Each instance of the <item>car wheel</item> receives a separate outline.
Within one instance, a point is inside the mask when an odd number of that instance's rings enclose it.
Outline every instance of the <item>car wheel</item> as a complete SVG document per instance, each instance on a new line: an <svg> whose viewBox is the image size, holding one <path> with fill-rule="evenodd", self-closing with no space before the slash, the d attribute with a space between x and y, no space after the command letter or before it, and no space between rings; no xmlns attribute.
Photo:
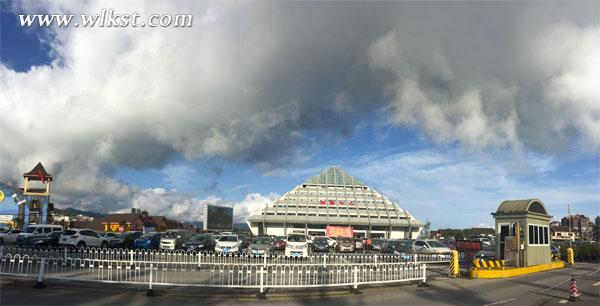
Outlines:
<svg viewBox="0 0 600 306"><path fill-rule="evenodd" d="M85 242L81 241L77 244L78 249L79 248L84 248L86 247Z"/></svg>
<svg viewBox="0 0 600 306"><path fill-rule="evenodd" d="M108 247L108 243L106 242L102 242L101 247L102 248L107 248Z"/></svg>

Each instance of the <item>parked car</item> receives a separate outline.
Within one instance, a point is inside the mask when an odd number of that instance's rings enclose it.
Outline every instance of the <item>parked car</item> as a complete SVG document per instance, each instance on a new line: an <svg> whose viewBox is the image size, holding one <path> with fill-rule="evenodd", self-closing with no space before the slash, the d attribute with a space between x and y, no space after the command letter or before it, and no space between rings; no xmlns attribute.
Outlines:
<svg viewBox="0 0 600 306"><path fill-rule="evenodd" d="M116 232L105 232L101 234L100 235L100 236L105 238L109 240L115 238L120 238L122 237L122 233Z"/></svg>
<svg viewBox="0 0 600 306"><path fill-rule="evenodd" d="M286 247L286 245L285 236L276 236L274 240L273 246L272 249L276 251L284 251Z"/></svg>
<svg viewBox="0 0 600 306"><path fill-rule="evenodd" d="M16 237L15 243L18 245L31 245L32 240L43 237L47 234L54 231L61 231L63 230L62 226L58 225L46 224L33 224L35 225L30 225L21 233Z"/></svg>
<svg viewBox="0 0 600 306"><path fill-rule="evenodd" d="M373 239L372 242L372 250L375 251L381 251L382 249L386 244L387 240L385 239Z"/></svg>
<svg viewBox="0 0 600 306"><path fill-rule="evenodd" d="M32 243L33 247L45 248L52 247L58 247L60 238L63 232L61 231L55 231L45 235L44 237L35 239Z"/></svg>
<svg viewBox="0 0 600 306"><path fill-rule="evenodd" d="M470 239L472 241L479 241L481 242L483 246L490 246L492 245L492 241L489 237L481 236L471 236Z"/></svg>
<svg viewBox="0 0 600 306"><path fill-rule="evenodd" d="M21 229L14 229L6 232L0 233L0 244L11 244L15 243L16 239L19 234L23 232Z"/></svg>
<svg viewBox="0 0 600 306"><path fill-rule="evenodd" d="M271 238L267 236L261 236L254 238L250 243L248 248L248 252L251 254L256 255L262 255L270 252L272 247L273 242Z"/></svg>
<svg viewBox="0 0 600 306"><path fill-rule="evenodd" d="M315 237L313 240L312 249L313 251L318 252L327 252L329 251L331 246L330 245L328 240L327 237Z"/></svg>
<svg viewBox="0 0 600 306"><path fill-rule="evenodd" d="M222 235L219 240L216 244L215 249L215 251L219 253L226 254L237 252L241 251L241 241L237 235Z"/></svg>
<svg viewBox="0 0 600 306"><path fill-rule="evenodd" d="M216 244L216 242L211 234L195 234L188 239L182 246L184 250L191 251L214 251Z"/></svg>
<svg viewBox="0 0 600 306"><path fill-rule="evenodd" d="M285 255L288 256L298 256L307 257L309 254L308 243L306 235L302 234L291 234L287 236L286 242Z"/></svg>
<svg viewBox="0 0 600 306"><path fill-rule="evenodd" d="M552 260L560 260L561 258L560 250L559 247L556 246L551 244L550 246L551 256Z"/></svg>
<svg viewBox="0 0 600 306"><path fill-rule="evenodd" d="M76 247L80 248L85 247L100 247L104 248L108 247L108 242L106 238L101 237L94 231L90 229L70 229L63 232L60 238L59 246L63 247Z"/></svg>
<svg viewBox="0 0 600 306"><path fill-rule="evenodd" d="M360 252L364 251L364 244L362 238L353 238L352 240L354 241L355 247L355 251L360 251Z"/></svg>
<svg viewBox="0 0 600 306"><path fill-rule="evenodd" d="M413 252L413 242L410 240L388 240L385 244L381 249L381 252L384 253L400 255L405 255L412 254Z"/></svg>
<svg viewBox="0 0 600 306"><path fill-rule="evenodd" d="M344 237L339 237L337 241L338 243L338 252L342 253L345 252L354 252L356 247L356 246L352 238Z"/></svg>
<svg viewBox="0 0 600 306"><path fill-rule="evenodd" d="M115 238L107 239L109 242L109 246L112 248L133 249L135 240L142 236L142 232L140 231L129 231L116 236L114 237Z"/></svg>
<svg viewBox="0 0 600 306"><path fill-rule="evenodd" d="M161 236L160 243L160 249L167 250L174 250L183 248L183 243L189 239L191 235L187 230L183 229L172 229L167 231Z"/></svg>
<svg viewBox="0 0 600 306"><path fill-rule="evenodd" d="M451 253L451 249L445 246L437 240L415 240L413 243L413 249L415 253L438 254L447 254Z"/></svg>
<svg viewBox="0 0 600 306"><path fill-rule="evenodd" d="M244 250L248 248L250 244L252 239L246 234L237 234L238 237L241 242L241 244L240 251Z"/></svg>
<svg viewBox="0 0 600 306"><path fill-rule="evenodd" d="M162 233L154 232L150 232L142 235L138 238L134 240L133 248L138 249L142 249L147 250L154 249L158 249L160 244L161 234Z"/></svg>

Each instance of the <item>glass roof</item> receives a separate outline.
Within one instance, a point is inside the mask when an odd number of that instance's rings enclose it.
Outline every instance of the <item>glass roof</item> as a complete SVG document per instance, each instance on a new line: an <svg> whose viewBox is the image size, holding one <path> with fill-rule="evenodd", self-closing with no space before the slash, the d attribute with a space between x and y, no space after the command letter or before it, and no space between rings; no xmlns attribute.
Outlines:
<svg viewBox="0 0 600 306"><path fill-rule="evenodd" d="M319 174L309 179L302 184L307 185L323 185L346 186L357 186L366 187L366 185L360 181L343 170L335 166L331 166Z"/></svg>

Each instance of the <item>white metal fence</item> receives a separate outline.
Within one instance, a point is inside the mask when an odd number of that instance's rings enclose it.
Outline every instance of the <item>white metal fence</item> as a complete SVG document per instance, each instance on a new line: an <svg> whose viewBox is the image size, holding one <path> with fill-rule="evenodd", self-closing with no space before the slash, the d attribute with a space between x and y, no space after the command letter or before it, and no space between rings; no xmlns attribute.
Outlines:
<svg viewBox="0 0 600 306"><path fill-rule="evenodd" d="M413 254L409 253L403 254L359 253L313 253L307 257L288 257L281 253L269 253L258 255L247 253L220 254L212 252L196 252L134 249L72 248L49 248L45 249L9 247L0 247L0 254L16 254L50 258L75 258L95 260L108 260L150 262L194 263L203 264L231 264L264 265L296 264L309 265L352 264L404 263L408 262L419 263L450 263L450 254Z"/></svg>
<svg viewBox="0 0 600 306"><path fill-rule="evenodd" d="M346 256L345 260L342 256L311 256L302 260L268 255L262 256L221 256L217 254L165 252L131 252L127 250L63 250L8 249L4 248L0 256L0 274L20 277L37 278L40 283L43 279L64 279L68 280L146 285L151 289L155 285L245 288L257 288L262 293L267 288L299 288L349 286L356 288L360 285L414 281L426 282L426 264L421 262L396 260L392 257Z"/></svg>

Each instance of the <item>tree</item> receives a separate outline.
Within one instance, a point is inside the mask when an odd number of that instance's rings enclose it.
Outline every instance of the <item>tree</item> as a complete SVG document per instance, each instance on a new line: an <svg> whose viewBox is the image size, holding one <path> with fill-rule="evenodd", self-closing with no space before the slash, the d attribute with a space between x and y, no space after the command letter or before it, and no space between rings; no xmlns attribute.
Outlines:
<svg viewBox="0 0 600 306"><path fill-rule="evenodd" d="M600 216L598 216L595 218L594 227L594 240L598 242L600 241Z"/></svg>

